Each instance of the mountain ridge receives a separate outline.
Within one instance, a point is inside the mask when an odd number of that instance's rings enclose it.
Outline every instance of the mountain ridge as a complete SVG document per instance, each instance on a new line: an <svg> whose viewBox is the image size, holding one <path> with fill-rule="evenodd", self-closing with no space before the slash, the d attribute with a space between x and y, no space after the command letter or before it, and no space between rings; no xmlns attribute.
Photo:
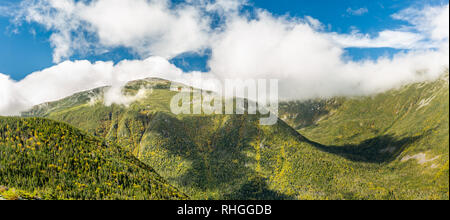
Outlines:
<svg viewBox="0 0 450 220"><path fill-rule="evenodd" d="M201 115L195 116L171 114L168 104L171 97L178 92L169 89L167 82L156 89L154 85L145 88L152 90L145 97L132 103L128 107L119 105L104 106L100 99L93 105L87 101L70 108L63 108L59 111L51 111L42 116L70 123L91 133L118 143L130 151L141 160L153 167L173 184L195 199L376 199L401 199L448 198L448 180L441 178L448 175L448 160L445 166L445 157L448 153L448 135L440 134L443 138L447 137L447 147L443 146L437 148L441 153L439 169L428 170L413 163L415 159L429 161L428 153L415 144L432 136L411 134L407 131L403 136L392 133L373 133L373 131L392 122L390 116L383 109L371 107L379 104L365 100L352 112L351 101L345 100L335 103L331 102L331 111L339 111L330 115L320 112L314 120L305 120L306 124L293 129L296 125L286 119L287 124L280 120L275 126L259 126L256 116L246 115ZM394 106L397 101L394 97L416 97L419 85L415 84L411 88L396 95L382 95L381 101ZM144 79L128 83L123 90L123 94L134 94L148 82ZM368 115L374 109L380 109L377 117L380 123L370 124ZM357 124L367 124L366 130L358 128L359 135L354 137L352 120ZM443 115L448 114L448 100L446 110L444 101L443 107L437 107ZM335 115L349 114L347 118L326 120ZM283 118L287 108L281 106L280 117ZM320 117L325 125L321 127L315 124ZM348 141L338 139L339 135L348 135ZM398 126L402 132L410 128L406 125ZM445 132L448 126L438 128ZM448 93L444 93L440 97L448 97ZM302 104L306 107L311 107L308 103ZM329 104L325 102L324 106L328 108ZM426 154L424 158L419 153Z"/></svg>

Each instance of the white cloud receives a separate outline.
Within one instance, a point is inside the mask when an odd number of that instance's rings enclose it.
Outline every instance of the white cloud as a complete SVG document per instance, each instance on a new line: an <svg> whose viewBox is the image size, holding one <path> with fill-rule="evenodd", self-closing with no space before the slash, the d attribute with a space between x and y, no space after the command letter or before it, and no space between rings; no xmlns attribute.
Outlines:
<svg viewBox="0 0 450 220"><path fill-rule="evenodd" d="M319 31L306 20L292 19L275 17L266 12L260 12L257 19L251 20L241 17L236 17L228 23L226 30L212 45L212 56L209 62L211 72L222 78L280 78L280 97L290 99L303 99L344 95L367 95L384 91L405 83L436 78L448 67L448 47L429 48L417 44L424 36L409 32L389 31L382 31L376 39L354 34L351 39L346 35L341 35ZM393 59L381 58L375 61L352 62L342 57L346 46L408 48L413 50L395 55ZM336 38L347 39L346 43L336 43ZM431 42L430 44L436 46L441 45ZM424 75L416 74L424 71Z"/></svg>
<svg viewBox="0 0 450 220"><path fill-rule="evenodd" d="M50 41L54 48L54 61L59 62L68 58L75 53L104 52L117 47L123 47L130 48L143 58L153 55L171 58L185 52L199 52L207 48L214 46L212 42L225 27L213 31L210 25L212 20L206 12L215 13L226 19L227 24L235 17L243 19L248 18L237 13L239 8L248 3L246 0L188 0L186 4L172 5L169 0L94 0L89 2L69 0L24 0L16 16L18 22L24 20L41 24L53 32ZM448 5L443 7L427 7L423 9L409 8L391 16L396 19L405 20L411 24L400 29L384 30L373 36L355 31L349 34L330 33L329 36L341 47L353 47L368 48L387 47L399 49L427 49L440 47L441 42L448 34ZM306 16L303 20L315 29L320 30L325 29L320 21L310 16ZM349 8L347 12L358 15L368 12L367 8L354 9ZM299 19L291 19L288 23L296 23Z"/></svg>
<svg viewBox="0 0 450 220"><path fill-rule="evenodd" d="M350 34L340 34L334 33L330 34L331 37L336 43L345 48L351 47L366 48L380 48L384 47L388 48L405 49L414 49L435 48L436 45L422 43L421 41L425 39L423 35L416 33L401 31L384 30L384 31L378 33L378 37L373 37L367 34L362 34L357 31Z"/></svg>
<svg viewBox="0 0 450 220"><path fill-rule="evenodd" d="M428 43L437 43L441 44L441 47L449 47L449 6L448 4L444 6L436 6L434 7L428 6L424 8L410 8L403 10L396 14L392 15L393 18L406 21L414 25L412 26L405 26L403 29L407 31L420 33L424 35L424 37L428 39Z"/></svg>
<svg viewBox="0 0 450 220"><path fill-rule="evenodd" d="M222 15L228 13L232 12L236 12L238 9L244 5L248 4L246 0L217 0L213 2L204 0L199 4L202 5L206 5L205 7L207 11L219 11Z"/></svg>
<svg viewBox="0 0 450 220"><path fill-rule="evenodd" d="M313 29L308 23L301 21L292 22L284 18L278 18L272 17L268 12L261 12L257 20L250 20L240 17L235 17L227 26L226 30L212 46L212 56L209 64L213 73L226 77L237 78L250 74L255 73L266 76L282 77L284 75L295 74L306 70L311 66L322 65L322 61L323 57L315 57L316 54L326 57L337 58L336 60L327 60L329 65L340 60L339 57L342 53L342 49L334 45L327 39ZM290 64L293 60L296 67L294 70Z"/></svg>
<svg viewBox="0 0 450 220"><path fill-rule="evenodd" d="M163 58L159 57L151 57L144 60L129 61L125 60L115 65L111 62L101 62L91 63L87 61L66 61L47 69L30 74L24 79L17 82L4 75L0 74L0 115L7 115L16 114L33 106L41 103L58 100L78 92L104 86L111 85L115 88L119 88L127 82L133 80L141 79L149 77L157 77L175 80L190 77ZM115 98L107 97L105 101L109 104L114 103L125 104L129 97L117 97Z"/></svg>
<svg viewBox="0 0 450 220"><path fill-rule="evenodd" d="M360 16L365 14L369 12L370 11L366 8L362 8L356 9L348 8L347 11L348 14L356 16Z"/></svg>
<svg viewBox="0 0 450 220"><path fill-rule="evenodd" d="M138 100L145 98L147 94L147 89L143 88L139 89L137 93L134 95L130 96L128 95L124 95L122 91L122 87L113 86L106 91L104 95L104 101L103 101L106 106L111 106L112 104L116 104L128 106L132 103ZM95 101L95 96L94 98L94 103Z"/></svg>
<svg viewBox="0 0 450 220"><path fill-rule="evenodd" d="M311 26L312 27L317 30L323 30L324 26L323 25L319 20L315 19L310 16L305 16L305 19Z"/></svg>
<svg viewBox="0 0 450 220"><path fill-rule="evenodd" d="M3 74L0 73L0 115L7 115L16 114L17 109L23 109L26 104L26 100L24 100L24 97L20 94L18 94L18 90L15 83L7 76Z"/></svg>
<svg viewBox="0 0 450 220"><path fill-rule="evenodd" d="M209 61L210 72L202 75L214 76L220 79L237 78L275 78L280 80L280 97L287 99L303 99L344 95L367 95L387 90L406 83L437 78L449 64L448 32L448 5L437 7L427 7L423 10L415 9L405 9L392 17L410 22L410 24L399 29L385 30L373 36L359 33L341 34L326 32L320 21L311 17L300 18L278 17L262 10L258 11L255 19L239 14L236 10L244 1L236 0L233 4L224 0L216 4L203 0L192 0L186 5L171 7L163 0L152 1L142 0L123 1L113 0L96 0L90 3L80 2L76 3L72 0L37 0L33 2L28 0L19 17L45 25L49 29L55 31L50 40L55 47L55 59L67 57L72 53L82 50L103 49L125 46L144 54L156 53L165 57L169 57L181 52L202 50L200 48L211 48L212 56ZM76 92L110 84L119 89L127 81L153 76L174 80L187 80L190 76L171 64L164 57L150 57L143 60L123 61L116 65L110 62L67 61L41 71L33 73L23 80L16 82L0 74L0 114L13 114L39 103L60 99ZM346 47L362 47L366 48L387 47L410 50L395 55L391 58L382 57L377 60L349 61L343 53ZM209 30L209 17L201 18L202 10L219 11L219 16L225 16L226 20L220 28ZM96 35L97 39L93 41L88 35ZM119 97L115 100L121 103L124 99Z"/></svg>
<svg viewBox="0 0 450 220"><path fill-rule="evenodd" d="M118 47L127 47L143 57L147 57L151 55L156 55L169 58L188 51L200 51L208 44L209 18L203 16L200 9L187 4L175 6L170 5L169 1L163 0L94 0L90 2L69 0L24 0L21 5L21 10L17 11L16 22L24 21L40 23L53 32L50 41L54 49L54 59L56 63L68 58L75 53L84 52L88 49L101 50Z"/></svg>
<svg viewBox="0 0 450 220"><path fill-rule="evenodd" d="M178 54L189 51L195 51L203 48L207 42L206 32L208 31L209 20L202 18L201 13L194 7L187 6L170 10L167 2L163 1L157 1L135 0L128 1L118 0L100 0L84 7L78 12L81 19L92 25L99 37L100 42L106 46L123 46L132 48L140 54L145 55L155 54L166 57L172 57Z"/></svg>
<svg viewBox="0 0 450 220"><path fill-rule="evenodd" d="M429 6L420 9L414 8L407 8L391 16L395 19L405 21L411 24L395 30L386 30L379 32L377 37L373 37L367 34L362 34L357 31L350 34L339 34L335 33L331 34L332 39L334 40L343 47L352 47L369 48L386 47L400 49L427 49L448 47L449 25L449 5L444 6L437 6L433 7Z"/></svg>

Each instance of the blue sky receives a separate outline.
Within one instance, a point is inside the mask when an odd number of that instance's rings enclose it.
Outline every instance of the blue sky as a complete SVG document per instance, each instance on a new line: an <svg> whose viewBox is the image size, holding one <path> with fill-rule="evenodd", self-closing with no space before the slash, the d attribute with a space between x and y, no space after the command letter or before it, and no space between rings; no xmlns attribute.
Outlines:
<svg viewBox="0 0 450 220"><path fill-rule="evenodd" d="M439 5L448 4L447 0L432 0L426 1L420 0L392 0L386 1L364 0L318 0L314 1L306 0L252 0L250 4L242 9L242 13L251 12L258 8L265 9L275 15L288 15L292 17L298 17L311 16L323 23L328 31L340 33L349 33L356 28L362 33L373 34L386 29L400 28L406 22L393 19L391 15L411 6L419 7L425 4L432 5ZM55 65L52 59L53 49L50 44L49 38L52 32L35 23L23 23L18 28L11 23L11 18L6 16L0 16L0 73L6 74L15 80L19 80L31 73ZM69 60L86 59L90 61L112 61L117 62L124 59L137 59L141 58L126 48L120 47L103 54L74 54ZM207 51L200 56L193 53L185 53L174 58L170 61L185 71L197 70L202 71L207 71L207 61L211 52ZM380 56L389 56L399 51L391 48L378 48L374 49L348 48L346 54L354 60L375 59ZM19 0L1 0L0 5L18 4Z"/></svg>

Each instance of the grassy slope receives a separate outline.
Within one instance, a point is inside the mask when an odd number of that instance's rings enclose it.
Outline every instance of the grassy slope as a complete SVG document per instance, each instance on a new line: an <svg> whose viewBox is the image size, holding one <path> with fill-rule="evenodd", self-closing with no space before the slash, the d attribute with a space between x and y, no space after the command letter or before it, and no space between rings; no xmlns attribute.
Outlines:
<svg viewBox="0 0 450 220"><path fill-rule="evenodd" d="M274 126L259 126L256 116L219 115L175 116L170 113L168 104L174 93L158 82L159 87L152 90L146 98L132 104L128 107L114 105L106 107L100 101L95 104L85 101L68 106L64 101L52 103L52 106L66 106L57 110L36 110L32 112L47 112L43 116L70 123L97 135L116 141L131 150L139 159L153 167L173 184L194 198L201 199L343 199L429 199L448 198L448 193L443 180L448 173L444 165L440 176L436 173L425 174L416 172L418 166L412 161L402 164L404 173L397 171L398 166L390 165L385 155L375 159L355 146L344 150L311 142L307 140L282 121ZM308 136L324 144L337 145L343 143L325 140L347 132L326 133L309 129ZM151 81L139 81L129 84L125 91L131 94L140 88L148 86ZM360 119L366 123L365 117L355 118L355 122ZM380 116L379 121L389 120ZM313 120L307 119L306 122L311 124ZM315 117L323 116L322 112Z"/></svg>
<svg viewBox="0 0 450 220"><path fill-rule="evenodd" d="M285 119L292 126L299 128L299 132L310 139L322 143L321 150L337 154L352 161L358 162L357 167L361 164L373 164L377 169L362 177L366 180L355 179L362 182L372 181L378 185L387 182L391 191L400 188L409 189L421 198L436 197L448 199L449 184L449 97L448 73L438 81L413 84L372 97L358 98L338 98L326 101L321 100L302 103L284 103L282 112ZM302 118L305 114L296 114L305 111L310 106L321 106L320 111L313 111L317 119L315 123L305 124ZM428 196L428 192L435 192Z"/></svg>
<svg viewBox="0 0 450 220"><path fill-rule="evenodd" d="M101 139L91 136L68 125L45 119L31 118L10 118L0 117L0 185L27 191L46 199L177 199L186 198L158 175L153 169L137 160L130 154L115 146L107 146ZM0 194L4 194L5 198L14 196L16 190L2 191Z"/></svg>

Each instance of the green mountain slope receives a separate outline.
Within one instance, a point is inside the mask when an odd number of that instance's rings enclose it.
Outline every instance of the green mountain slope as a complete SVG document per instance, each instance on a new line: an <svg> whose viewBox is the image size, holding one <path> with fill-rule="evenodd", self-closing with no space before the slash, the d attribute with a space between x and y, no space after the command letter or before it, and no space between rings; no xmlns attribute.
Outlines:
<svg viewBox="0 0 450 220"><path fill-rule="evenodd" d="M178 92L170 91L170 82L157 79L150 79L128 83L123 93L132 95L142 88L147 88L147 97L133 103L128 107L121 105L104 106L102 96L106 90L96 94L94 105L91 100L80 98L80 102L73 104L74 96L54 103L38 106L25 115L38 115L69 123L124 146L131 151L142 161L153 167L170 182L194 198L205 199L239 198L244 199L275 199L295 197L299 195L289 186L290 193L275 181L284 181L273 174L274 167L282 168L285 162L278 158L273 158L283 147L290 148L296 151L307 145L306 150L316 150L304 141L299 141L302 137L284 123L271 127L265 127L259 126L258 116L240 115L173 115L170 111L169 105L171 98ZM88 91L83 93L76 94L76 97L90 97L94 91ZM270 156L270 163L262 159L263 156Z"/></svg>
<svg viewBox="0 0 450 220"><path fill-rule="evenodd" d="M408 149L402 146L389 156L371 153L380 151L373 148L375 141L386 144L406 146L404 143L417 136L409 136L399 140L391 136L380 136L381 139L366 143L362 141L353 145L339 147L342 143L333 140L346 132L327 133L311 130L305 134L317 143L310 141L281 120L274 126L260 126L256 115L174 115L170 112L169 105L171 98L177 93L169 90L169 81L149 79L129 83L124 90L125 94L135 94L144 87L148 90L146 96L132 103L128 107L121 105L104 106L103 99L104 89L92 98L93 90L78 94L78 97L91 97L77 102L72 102L73 97L39 106L23 115L28 116L40 116L66 122L126 147L139 159L152 167L172 184L196 199L448 199L448 181L444 180L448 173L445 164L445 147L436 166L440 167L428 172L422 172L423 167L412 161L392 163L392 158ZM318 119L339 106L339 102L322 101L325 109L321 112L311 111L309 118L301 119L304 124L294 127L310 129ZM362 116L354 121L367 122ZM390 119L380 115L379 121ZM292 115L297 113L294 106L294 112L288 112ZM434 170L441 170L440 174Z"/></svg>
<svg viewBox="0 0 450 220"><path fill-rule="evenodd" d="M407 176L407 172L416 172L422 174L422 180L412 180L405 182L425 185L429 182L436 182L439 188L445 193L448 200L449 174L449 84L447 71L438 81L412 84L371 97L337 98L326 100L318 100L303 102L290 102L281 104L281 117L288 123L308 138L321 143L321 150L334 153L353 161L383 164L385 169L391 169L395 170L394 174ZM305 122L305 121L312 118L315 120Z"/></svg>
<svg viewBox="0 0 450 220"><path fill-rule="evenodd" d="M12 118L0 117L0 185L35 193L29 194L40 198L49 199L182 199L186 197L160 177L153 169L137 160L129 153L114 145L109 145L100 139L87 134L66 124L60 123L45 119L31 118ZM17 197L23 197L27 193L14 193L19 191L3 188L0 193L6 198Z"/></svg>

